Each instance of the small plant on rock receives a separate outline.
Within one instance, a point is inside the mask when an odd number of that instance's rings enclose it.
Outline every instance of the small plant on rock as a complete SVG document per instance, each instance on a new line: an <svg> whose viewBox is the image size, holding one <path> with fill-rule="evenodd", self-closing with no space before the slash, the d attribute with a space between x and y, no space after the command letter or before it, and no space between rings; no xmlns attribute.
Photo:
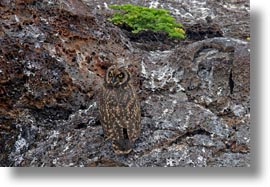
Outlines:
<svg viewBox="0 0 270 187"><path fill-rule="evenodd" d="M149 8L141 6L137 6L129 4L124 4L126 5L111 5L110 8L115 9L121 11L116 13L108 20L110 21L116 25L117 25L121 26L126 25L132 29L132 33L137 33L143 30L151 30L155 32L159 31L163 31L167 33L170 37L181 38L181 39L185 38L185 32L182 26L182 24L176 22L175 18L170 15L168 10L162 9Z"/></svg>

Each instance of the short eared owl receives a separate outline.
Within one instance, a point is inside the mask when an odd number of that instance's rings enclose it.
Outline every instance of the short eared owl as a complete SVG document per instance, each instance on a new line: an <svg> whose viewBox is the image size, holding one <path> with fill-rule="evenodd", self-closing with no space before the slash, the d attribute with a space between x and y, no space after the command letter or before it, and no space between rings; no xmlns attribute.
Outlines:
<svg viewBox="0 0 270 187"><path fill-rule="evenodd" d="M128 154L132 149L134 141L137 139L140 133L140 117L141 119L140 105L134 88L131 82L131 75L129 71L124 67L117 67L116 65L112 65L107 71L105 76L104 83L100 97L99 102L99 110L100 120L104 131L105 137L112 140L113 149L116 154Z"/></svg>

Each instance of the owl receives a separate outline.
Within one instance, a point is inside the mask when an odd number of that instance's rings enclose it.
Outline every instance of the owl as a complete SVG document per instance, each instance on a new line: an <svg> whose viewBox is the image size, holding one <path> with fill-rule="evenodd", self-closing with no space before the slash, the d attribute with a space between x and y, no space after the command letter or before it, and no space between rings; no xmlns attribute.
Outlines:
<svg viewBox="0 0 270 187"><path fill-rule="evenodd" d="M100 121L106 138L112 140L112 145L113 149L116 154L128 154L132 149L134 142L140 135L141 124L140 120L141 120L140 104L135 90L132 84L131 79L131 75L129 71L124 67L119 67L115 65L109 67L105 75L104 82L99 99L99 109Z"/></svg>

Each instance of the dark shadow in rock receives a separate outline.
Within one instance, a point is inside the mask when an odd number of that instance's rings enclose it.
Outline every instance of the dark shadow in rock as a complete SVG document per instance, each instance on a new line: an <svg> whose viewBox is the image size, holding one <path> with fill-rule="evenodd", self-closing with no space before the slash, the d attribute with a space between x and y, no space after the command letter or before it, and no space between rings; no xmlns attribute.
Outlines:
<svg viewBox="0 0 270 187"><path fill-rule="evenodd" d="M220 26L216 24L202 23L198 23L193 25L187 26L187 25L185 26L186 34L186 38L190 40L196 41L203 40L208 38L221 37L223 36L223 32L221 31Z"/></svg>
<svg viewBox="0 0 270 187"><path fill-rule="evenodd" d="M169 37L167 33L160 31L161 32L156 32L149 30L143 30L138 33L133 33L127 30L123 30L132 43L134 47L137 47L143 50L150 51L157 50L161 50L161 51L170 49L182 43L185 43L188 42L183 39L173 38Z"/></svg>

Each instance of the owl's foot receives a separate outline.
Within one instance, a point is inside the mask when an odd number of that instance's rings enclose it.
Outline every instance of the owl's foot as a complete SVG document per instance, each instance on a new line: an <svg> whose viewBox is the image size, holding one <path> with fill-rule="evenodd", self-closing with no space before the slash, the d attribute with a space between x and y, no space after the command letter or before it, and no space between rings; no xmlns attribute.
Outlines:
<svg viewBox="0 0 270 187"><path fill-rule="evenodd" d="M104 142L106 142L112 139L112 135L110 136L105 138Z"/></svg>
<svg viewBox="0 0 270 187"><path fill-rule="evenodd" d="M132 150L133 149L125 150L118 150L114 149L114 153L118 155L120 155L129 154Z"/></svg>

